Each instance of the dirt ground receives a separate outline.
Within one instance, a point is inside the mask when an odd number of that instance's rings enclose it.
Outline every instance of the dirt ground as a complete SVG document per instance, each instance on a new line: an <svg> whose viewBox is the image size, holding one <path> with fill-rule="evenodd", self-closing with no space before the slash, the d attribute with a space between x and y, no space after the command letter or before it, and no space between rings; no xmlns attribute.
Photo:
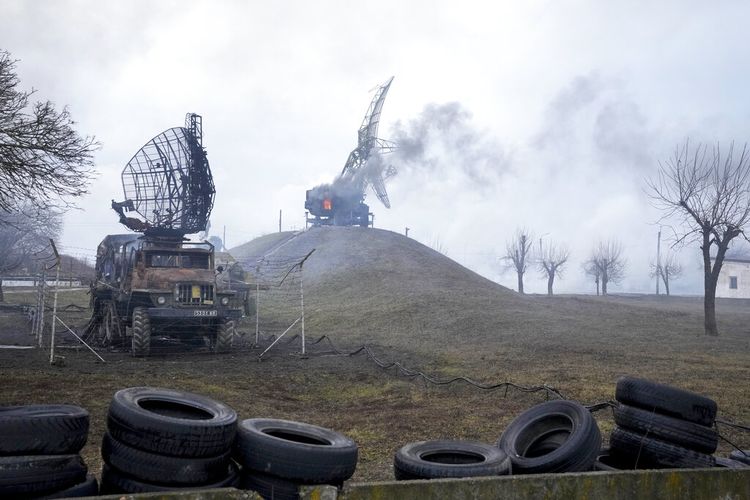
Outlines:
<svg viewBox="0 0 750 500"><path fill-rule="evenodd" d="M326 342L310 347L307 357L300 356L297 342L274 350L259 363L260 348L246 349L222 356L199 351L176 352L139 360L124 353L102 351L106 364L84 349L60 349L64 364L51 367L47 349L19 350L0 349L0 405L39 403L73 403L87 408L91 414L91 432L83 455L93 472L101 470L99 447L106 423L107 407L113 393L120 388L142 385L174 388L209 395L234 407L240 418L267 417L294 419L333 428L353 438L360 446L360 462L354 480L380 480L392 478L392 455L398 447L411 441L444 438L496 441L506 425L523 410L546 399L543 393L526 394L515 390L483 391L460 383L442 387L401 376L395 368L386 371L361 354L357 356L332 355ZM708 338L699 335L700 300L688 298L562 296L558 297L525 297L519 304L537 312L531 322L521 309L507 308L495 336L466 325L467 334L452 340L430 332L431 326L416 319L406 336L374 329L357 331L342 320L322 329L319 317L308 332L311 339L326 333L343 350L353 350L366 340L378 356L439 377L468 376L483 382L511 382L528 385L548 384L557 388L567 397L588 403L612 399L617 378L625 373L644 376L704 393L719 401L720 417L738 422L750 423L750 312L747 301L719 301L722 337ZM20 322L0 322L0 345L27 327ZM722 434L736 444L750 449L750 434L719 427ZM605 438L614 425L609 409L595 414ZM82 293L67 296L61 303L85 303L87 297ZM726 454L731 447L723 441L719 453ZM24 300L10 293L7 301Z"/></svg>

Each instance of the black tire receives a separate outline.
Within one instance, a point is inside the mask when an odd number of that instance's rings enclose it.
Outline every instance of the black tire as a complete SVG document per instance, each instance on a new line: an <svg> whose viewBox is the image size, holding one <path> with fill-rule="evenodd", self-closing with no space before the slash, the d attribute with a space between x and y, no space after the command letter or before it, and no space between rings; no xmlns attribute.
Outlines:
<svg viewBox="0 0 750 500"><path fill-rule="evenodd" d="M511 458L513 474L585 471L591 470L601 449L601 434L594 418L585 407L576 402L564 400L555 400L540 404L526 411L513 420L500 437L498 444Z"/></svg>
<svg viewBox="0 0 750 500"><path fill-rule="evenodd" d="M220 353L229 352L232 347L235 334L235 323L231 320L222 320L217 327L215 347L215 352Z"/></svg>
<svg viewBox="0 0 750 500"><path fill-rule="evenodd" d="M0 458L0 498L12 498L30 495L40 495L67 488L82 482L86 479L87 469L79 455L62 455L10 456Z"/></svg>
<svg viewBox="0 0 750 500"><path fill-rule="evenodd" d="M102 468L101 485L101 494L130 493L162 492L169 491L185 491L201 489L208 489L234 487L239 486L239 476L237 467L234 463L230 461L225 476L220 480L213 483L206 483L198 485L180 486L152 483L138 480L127 475L110 466L105 463Z"/></svg>
<svg viewBox="0 0 750 500"><path fill-rule="evenodd" d="M697 451L708 454L712 454L718 446L718 434L713 428L627 405L621 404L614 409L614 416L616 424L623 428Z"/></svg>
<svg viewBox="0 0 750 500"><path fill-rule="evenodd" d="M635 469L635 464L633 459L619 455L615 452L613 453L609 446L601 449L593 468L594 471L606 471L629 470Z"/></svg>
<svg viewBox="0 0 750 500"><path fill-rule="evenodd" d="M729 458L719 457L715 457L716 463L715 467L720 468L724 468L741 469L750 467L748 464Z"/></svg>
<svg viewBox="0 0 750 500"><path fill-rule="evenodd" d="M240 481L240 489L256 491L262 498L269 500L299 500L299 489L300 483L256 472L250 472L241 474Z"/></svg>
<svg viewBox="0 0 750 500"><path fill-rule="evenodd" d="M240 422L236 446L237 458L243 466L250 470L305 483L338 483L349 479L356 469L358 450L356 443L345 436L334 431L305 423L274 419L248 419Z"/></svg>
<svg viewBox="0 0 750 500"><path fill-rule="evenodd" d="M103 438L101 452L103 460L109 465L126 474L140 480L168 484L185 485L209 483L217 481L226 475L231 452L230 450L219 456L202 458L188 458L167 456L140 450L119 442L106 433Z"/></svg>
<svg viewBox="0 0 750 500"><path fill-rule="evenodd" d="M750 465L750 449L746 450L735 450L730 453L729 458L733 460L739 461L744 463Z"/></svg>
<svg viewBox="0 0 750 500"><path fill-rule="evenodd" d="M24 406L0 407L0 455L55 455L76 454L82 449L87 440L89 425L89 413L81 407L70 405L29 405Z"/></svg>
<svg viewBox="0 0 750 500"><path fill-rule="evenodd" d="M94 496L98 496L99 488L96 477L90 474L89 474L84 482L75 485L70 487L47 495L40 498L46 500L51 499L74 498Z"/></svg>
<svg viewBox="0 0 750 500"><path fill-rule="evenodd" d="M708 468L716 466L714 457L673 444L617 427L615 427L610 436L610 448L619 454L629 457L634 460L636 468Z"/></svg>
<svg viewBox="0 0 750 500"><path fill-rule="evenodd" d="M646 410L653 411L706 426L712 425L715 419L717 411L717 406L716 402L706 397L678 388L642 379L631 377L622 377L617 382L615 394L617 401Z"/></svg>
<svg viewBox="0 0 750 500"><path fill-rule="evenodd" d="M141 307L134 307L132 314L132 354L137 357L148 356L150 352L151 336L151 324L149 316L145 308Z"/></svg>
<svg viewBox="0 0 750 500"><path fill-rule="evenodd" d="M108 429L111 436L124 444L143 450L159 454L180 457L214 457L230 450L236 433L237 419L235 411L227 405L204 396L174 390L143 387L135 387L118 391L114 395L109 408Z"/></svg>
<svg viewBox="0 0 750 500"><path fill-rule="evenodd" d="M397 451L394 457L394 471L396 480L450 478L506 475L510 473L511 461L504 451L492 445L476 442L468 441L434 440L407 444Z"/></svg>

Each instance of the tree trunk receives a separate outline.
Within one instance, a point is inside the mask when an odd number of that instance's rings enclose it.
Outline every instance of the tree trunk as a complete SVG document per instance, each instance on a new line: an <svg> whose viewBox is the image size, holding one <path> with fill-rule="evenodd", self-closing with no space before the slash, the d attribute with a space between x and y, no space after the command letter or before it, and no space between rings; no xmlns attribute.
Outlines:
<svg viewBox="0 0 750 500"><path fill-rule="evenodd" d="M0 280L0 302L4 302L3 284L3 282L1 278Z"/></svg>
<svg viewBox="0 0 750 500"><path fill-rule="evenodd" d="M518 291L520 294L524 294L523 279L523 273L519 273L521 272L517 273L518 279Z"/></svg>
<svg viewBox="0 0 750 500"><path fill-rule="evenodd" d="M704 232L703 237L703 243L701 247L703 253L704 267L704 330L706 335L713 336L718 336L718 328L716 320L715 307L715 300L716 288L718 280L718 271L721 267L720 258L723 262L723 250L719 247L713 269L711 265L710 250L710 233Z"/></svg>
<svg viewBox="0 0 750 500"><path fill-rule="evenodd" d="M607 293L608 277L606 272L605 270L602 274L602 295L606 296L608 292Z"/></svg>
<svg viewBox="0 0 750 500"><path fill-rule="evenodd" d="M600 282L599 277L598 275L595 279L596 287L596 295L599 296L600 294Z"/></svg>
<svg viewBox="0 0 750 500"><path fill-rule="evenodd" d="M670 295L669 284L669 271L665 269L663 276L663 280L665 287L666 295L668 296Z"/></svg>
<svg viewBox="0 0 750 500"><path fill-rule="evenodd" d="M547 285L548 295L551 296L553 295L553 289L554 277L555 277L554 273L549 273L548 276L548 281Z"/></svg>

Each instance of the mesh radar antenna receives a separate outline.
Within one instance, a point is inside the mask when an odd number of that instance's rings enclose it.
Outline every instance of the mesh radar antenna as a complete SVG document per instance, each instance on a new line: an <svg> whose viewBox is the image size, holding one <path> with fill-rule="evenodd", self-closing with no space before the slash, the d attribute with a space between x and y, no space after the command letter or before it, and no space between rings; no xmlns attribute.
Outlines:
<svg viewBox="0 0 750 500"><path fill-rule="evenodd" d="M133 231L156 236L182 236L206 230L215 197L215 189L206 153L202 143L202 116L191 113L186 115L185 126L168 129L147 142L132 158L122 171L122 182L125 200L121 202L112 201L112 207L120 216L120 222ZM124 215L126 212L135 212L141 219Z"/></svg>
<svg viewBox="0 0 750 500"><path fill-rule="evenodd" d="M390 203L385 187L385 180L396 174L395 168L389 165L385 168L366 169L366 165L372 154L384 154L392 152L396 147L395 143L377 137L378 128L383 105L388 91L394 77L392 77L383 84L378 86L358 132L358 145L350 154L340 175L341 179L349 179L358 183L358 187L363 194L368 184L372 186L378 198L389 209Z"/></svg>

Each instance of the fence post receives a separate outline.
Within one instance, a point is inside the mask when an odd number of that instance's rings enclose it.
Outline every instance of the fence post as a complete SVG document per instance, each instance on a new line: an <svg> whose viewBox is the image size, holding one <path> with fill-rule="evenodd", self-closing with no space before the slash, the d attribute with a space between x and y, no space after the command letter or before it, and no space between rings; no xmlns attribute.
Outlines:
<svg viewBox="0 0 750 500"><path fill-rule="evenodd" d="M303 282L303 278L302 265L300 265L300 290L301 312L301 328L302 350L302 355L306 355L305 328L305 316L304 303Z"/></svg>
<svg viewBox="0 0 750 500"><path fill-rule="evenodd" d="M60 274L60 256L56 248L54 241L50 238L50 242L56 258L56 272L55 287L53 303L52 321L51 328L50 353L50 364L54 364L55 338L56 314L59 282Z"/></svg>
<svg viewBox="0 0 750 500"><path fill-rule="evenodd" d="M255 336L255 345L259 345L259 303L260 297L259 290L260 292L259 284L259 280L256 283L256 313Z"/></svg>

